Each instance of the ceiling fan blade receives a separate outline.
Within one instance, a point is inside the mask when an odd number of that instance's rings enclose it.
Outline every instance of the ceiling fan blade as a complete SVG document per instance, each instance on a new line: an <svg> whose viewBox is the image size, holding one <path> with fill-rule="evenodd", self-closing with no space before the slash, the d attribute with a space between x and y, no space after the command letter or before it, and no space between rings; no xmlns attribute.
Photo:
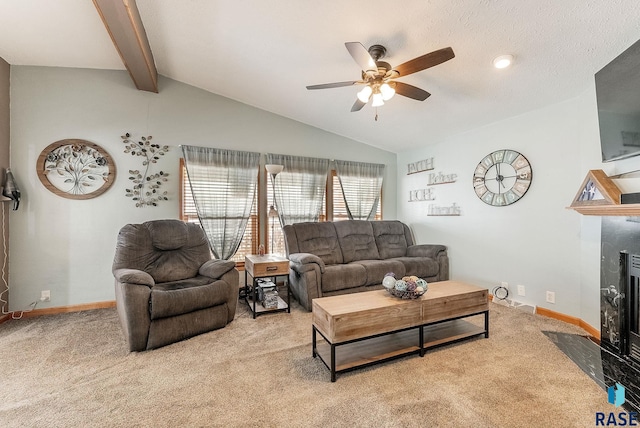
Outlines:
<svg viewBox="0 0 640 428"><path fill-rule="evenodd" d="M355 85L363 82L359 81L345 81L343 82L337 82L325 84L314 85L306 86L307 90L322 89L333 88L349 86Z"/></svg>
<svg viewBox="0 0 640 428"><path fill-rule="evenodd" d="M356 101L352 107L351 110L351 112L355 112L360 110L367 104L357 99L356 100Z"/></svg>
<svg viewBox="0 0 640 428"><path fill-rule="evenodd" d="M394 70L398 72L400 76L406 76L440 64L449 60L455 57L455 55L451 47L447 47L424 55L413 59L393 68Z"/></svg>
<svg viewBox="0 0 640 428"><path fill-rule="evenodd" d="M411 85L401 82L395 81L395 93L416 100L423 101L431 95L431 94L421 89Z"/></svg>
<svg viewBox="0 0 640 428"><path fill-rule="evenodd" d="M345 45L350 54L358 65L360 66L361 70L365 72L370 71L377 72L378 68L374 60L371 56L368 51L361 43L357 42L346 42Z"/></svg>

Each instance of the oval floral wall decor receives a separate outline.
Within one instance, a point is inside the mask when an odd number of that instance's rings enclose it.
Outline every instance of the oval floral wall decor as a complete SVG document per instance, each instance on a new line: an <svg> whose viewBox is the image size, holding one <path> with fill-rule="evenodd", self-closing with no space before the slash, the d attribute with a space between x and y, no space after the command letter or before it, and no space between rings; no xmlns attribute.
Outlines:
<svg viewBox="0 0 640 428"><path fill-rule="evenodd" d="M151 174L149 170L151 165L156 163L169 149L169 145L161 146L151 142L153 136L141 137L139 142L132 141L129 132L121 137L125 146L124 153L129 153L134 156L139 156L143 157L142 164L144 171L136 170L129 170L129 179L134 186L126 189L126 196L131 197L136 203L136 207L152 206L156 206L159 201L167 201L167 191L161 192L160 189L163 183L167 181L168 174L162 171Z"/></svg>
<svg viewBox="0 0 640 428"><path fill-rule="evenodd" d="M108 153L98 145L82 139L66 139L52 143L43 150L37 159L36 168L39 179L46 188L58 196L70 199L88 199L96 197L105 192L115 182L116 167Z"/></svg>

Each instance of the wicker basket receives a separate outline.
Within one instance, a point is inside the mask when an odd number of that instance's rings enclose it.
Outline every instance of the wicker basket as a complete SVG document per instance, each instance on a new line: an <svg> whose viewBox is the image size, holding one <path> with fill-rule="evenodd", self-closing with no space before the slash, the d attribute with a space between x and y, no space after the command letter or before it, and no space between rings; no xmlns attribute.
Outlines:
<svg viewBox="0 0 640 428"><path fill-rule="evenodd" d="M403 299L415 299L423 295L426 291L423 291L419 293L415 291L403 291L395 289L396 288L391 289L385 288L390 294L396 297Z"/></svg>

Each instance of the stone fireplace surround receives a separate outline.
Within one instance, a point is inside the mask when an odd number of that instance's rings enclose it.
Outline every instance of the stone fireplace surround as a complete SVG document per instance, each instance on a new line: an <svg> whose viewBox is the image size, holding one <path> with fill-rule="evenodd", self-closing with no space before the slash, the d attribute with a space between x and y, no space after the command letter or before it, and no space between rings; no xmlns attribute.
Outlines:
<svg viewBox="0 0 640 428"><path fill-rule="evenodd" d="M612 216L601 216L600 308L601 328L601 337L599 343L593 337L546 332L547 336L588 375L606 391L608 387L620 383L626 390L624 407L630 411L640 412L640 359L629 356L627 339L624 330L629 311L625 309L625 293L623 289L625 282L620 279L625 274L621 265L622 251L632 255L640 255L640 217ZM606 403L606 392L603 392L603 403Z"/></svg>

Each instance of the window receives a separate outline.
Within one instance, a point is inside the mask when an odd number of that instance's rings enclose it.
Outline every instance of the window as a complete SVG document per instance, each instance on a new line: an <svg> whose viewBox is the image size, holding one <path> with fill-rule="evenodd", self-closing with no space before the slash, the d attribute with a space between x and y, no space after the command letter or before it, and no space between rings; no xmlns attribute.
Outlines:
<svg viewBox="0 0 640 428"><path fill-rule="evenodd" d="M231 258L239 266L244 266L244 256L247 254L254 254L258 252L259 239L257 239L259 234L258 213L256 200L252 205L251 215L248 222L239 248L235 255ZM184 160L180 158L180 169L181 173L180 180L180 188L181 192L180 201L180 218L184 221L198 223L199 221L195 205L189 184L187 172L184 164Z"/></svg>
<svg viewBox="0 0 640 428"><path fill-rule="evenodd" d="M331 182L333 206L332 213L332 221L348 220L348 214L339 180L335 170L331 170ZM382 220L382 192L380 192L380 198L375 215L374 220Z"/></svg>
<svg viewBox="0 0 640 428"><path fill-rule="evenodd" d="M260 241L259 235L261 214L266 221L265 232L266 240L264 244L267 252L284 255L285 253L284 239L278 217L269 217L269 209L273 204L273 188L269 177L265 173L266 180L259 180L259 186L266 189L266 204L262 207L254 200L250 217L240 246L236 255L232 258L239 267L243 267L245 254L257 254ZM348 216L339 181L335 170L331 170L327 180L320 221L334 221L347 220ZM188 178L184 162L181 158L180 163L181 174L180 179L180 217L183 221L192 222L198 222L198 217L188 182ZM377 208L375 220L382 220L382 194Z"/></svg>

